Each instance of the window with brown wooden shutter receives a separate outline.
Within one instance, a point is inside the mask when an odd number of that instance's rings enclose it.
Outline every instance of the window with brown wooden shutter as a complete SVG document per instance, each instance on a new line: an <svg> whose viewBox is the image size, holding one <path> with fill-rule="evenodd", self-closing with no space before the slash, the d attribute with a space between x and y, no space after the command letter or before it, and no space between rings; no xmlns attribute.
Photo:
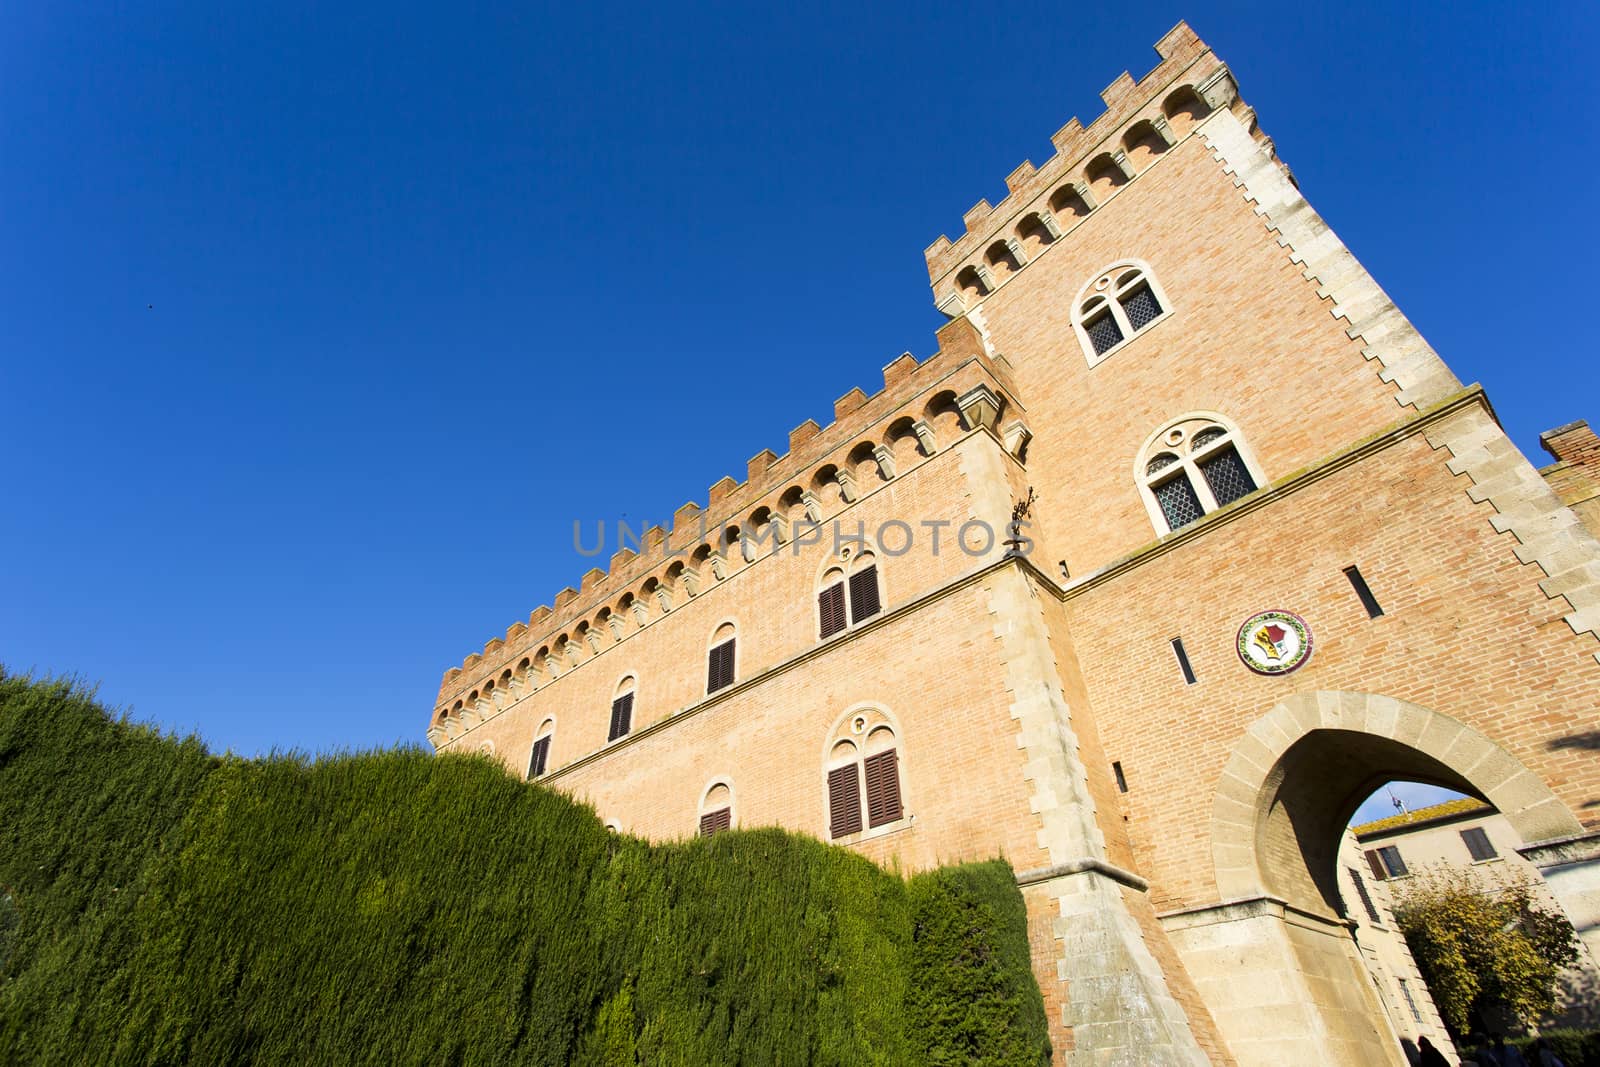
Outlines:
<svg viewBox="0 0 1600 1067"><path fill-rule="evenodd" d="M845 629L847 624L846 613L845 586L840 581L823 590L818 596L820 627L820 637L826 638Z"/></svg>
<svg viewBox="0 0 1600 1067"><path fill-rule="evenodd" d="M712 648L709 655L707 693L715 692L729 685L734 681L735 639L730 639Z"/></svg>
<svg viewBox="0 0 1600 1067"><path fill-rule="evenodd" d="M630 692L617 697L613 702L608 740L614 740L627 734L631 727L631 715L634 698L634 693Z"/></svg>
<svg viewBox="0 0 1600 1067"><path fill-rule="evenodd" d="M862 819L858 769L855 763L828 771L828 785L830 824L830 836L836 838L861 831Z"/></svg>
<svg viewBox="0 0 1600 1067"><path fill-rule="evenodd" d="M869 826L875 827L898 820L901 816L901 803L896 750L891 749L867 757L865 764L866 794Z"/></svg>
<svg viewBox="0 0 1600 1067"><path fill-rule="evenodd" d="M881 606L875 565L869 565L852 574L849 579L851 617L853 622L857 622L876 614L881 610Z"/></svg>
<svg viewBox="0 0 1600 1067"><path fill-rule="evenodd" d="M717 810L704 813L700 816L699 825L699 834L703 837L708 837L720 831L728 830L731 826L731 808L722 808Z"/></svg>
<svg viewBox="0 0 1600 1067"><path fill-rule="evenodd" d="M538 738L534 744L530 761L529 778L536 778L542 776L545 772L550 744L550 736Z"/></svg>
<svg viewBox="0 0 1600 1067"><path fill-rule="evenodd" d="M1366 850L1364 854L1374 878L1381 881L1387 879L1387 872L1376 850Z"/></svg>

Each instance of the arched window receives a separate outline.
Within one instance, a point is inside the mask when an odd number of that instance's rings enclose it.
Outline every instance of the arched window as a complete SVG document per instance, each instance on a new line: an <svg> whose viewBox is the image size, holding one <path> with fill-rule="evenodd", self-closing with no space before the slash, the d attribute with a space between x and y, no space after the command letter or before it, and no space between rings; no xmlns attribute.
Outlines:
<svg viewBox="0 0 1600 1067"><path fill-rule="evenodd" d="M733 623L723 623L714 633L708 655L708 671L707 694L713 693L732 684L736 676L736 631Z"/></svg>
<svg viewBox="0 0 1600 1067"><path fill-rule="evenodd" d="M835 736L826 756L825 774L830 838L836 839L896 822L904 817L900 784L898 743L895 730L881 711L866 711L851 715Z"/></svg>
<svg viewBox="0 0 1600 1067"><path fill-rule="evenodd" d="M718 832L730 829L733 821L733 795L730 782L724 780L718 780L708 787L704 793L699 807L698 832L701 837L708 837Z"/></svg>
<svg viewBox="0 0 1600 1067"><path fill-rule="evenodd" d="M548 768L549 752L555 724L553 719L545 719L536 733L531 753L527 777L531 780L542 776Z"/></svg>
<svg viewBox="0 0 1600 1067"><path fill-rule="evenodd" d="M881 591L873 553L863 550L851 556L851 549L846 548L837 562L829 567L823 576L818 597L819 629L821 638L826 638L880 612L882 607Z"/></svg>
<svg viewBox="0 0 1600 1067"><path fill-rule="evenodd" d="M1171 305L1147 264L1132 260L1113 265L1081 289L1073 307L1073 325L1090 367L1096 365L1134 337L1170 313Z"/></svg>
<svg viewBox="0 0 1600 1067"><path fill-rule="evenodd" d="M1239 432L1219 416L1211 413L1188 414L1151 437L1139 457L1137 474L1145 502L1158 533L1177 530L1255 490L1264 480Z"/></svg>
<svg viewBox="0 0 1600 1067"><path fill-rule="evenodd" d="M611 707L610 723L607 741L614 741L630 732L636 686L634 676L628 675L618 684Z"/></svg>

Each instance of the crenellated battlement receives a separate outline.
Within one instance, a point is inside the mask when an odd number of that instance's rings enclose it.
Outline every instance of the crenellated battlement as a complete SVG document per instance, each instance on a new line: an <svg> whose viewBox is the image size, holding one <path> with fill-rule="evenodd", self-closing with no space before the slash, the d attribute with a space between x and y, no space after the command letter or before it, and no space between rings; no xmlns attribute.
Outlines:
<svg viewBox="0 0 1600 1067"><path fill-rule="evenodd" d="M885 366L883 388L871 396L855 387L835 402L833 422L823 427L810 418L789 432L789 451L781 456L766 448L749 459L744 482L726 476L709 487L705 506L690 500L675 510L670 528L653 524L638 534L639 548L619 547L605 568L590 568L575 588L562 588L550 606L541 606L444 674L429 736L438 744L575 667L755 560L741 557L741 530L778 545L786 544L796 523L825 521L830 515L972 430L989 429L1015 453L1030 436L1006 361L989 353L978 331L964 319L941 327L938 352L923 362L905 352Z"/></svg>
<svg viewBox="0 0 1600 1067"><path fill-rule="evenodd" d="M1238 97L1230 71L1184 22L1180 22L1154 46L1162 61L1137 81L1125 71L1101 93L1107 109L1085 128L1075 116L1051 137L1056 153L1039 167L1026 160L1006 177L1008 195L996 206L982 199L963 215L965 231L954 243L943 234L924 251L936 305L951 318L962 315L1030 261L1041 249L1058 240L1158 156L1183 138L1200 118L1216 109L1233 107Z"/></svg>

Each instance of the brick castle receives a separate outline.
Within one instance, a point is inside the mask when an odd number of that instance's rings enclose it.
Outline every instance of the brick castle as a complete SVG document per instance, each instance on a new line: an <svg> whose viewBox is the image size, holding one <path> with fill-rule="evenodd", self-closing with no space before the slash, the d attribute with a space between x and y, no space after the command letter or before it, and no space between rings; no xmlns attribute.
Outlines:
<svg viewBox="0 0 1600 1067"><path fill-rule="evenodd" d="M1220 59L1182 23L1156 44L1160 64L1138 81L1124 73L1104 91L1105 113L1056 132L1052 159L1011 172L1006 199L967 211L964 234L926 249L934 302L947 318L934 356L890 362L881 391L841 396L830 425L800 424L782 457L765 450L672 517L446 673L427 733L439 751L489 751L515 769L584 799L617 829L658 840L766 824L812 834L906 869L1002 854L1017 868L1058 1062L1399 1063L1408 1025L1376 998L1335 873L1346 822L1369 791L1394 777L1440 783L1492 804L1594 951L1600 907L1600 442L1582 422L1545 435L1557 462L1541 473L1506 438L1481 387L1463 385L1310 206Z"/></svg>

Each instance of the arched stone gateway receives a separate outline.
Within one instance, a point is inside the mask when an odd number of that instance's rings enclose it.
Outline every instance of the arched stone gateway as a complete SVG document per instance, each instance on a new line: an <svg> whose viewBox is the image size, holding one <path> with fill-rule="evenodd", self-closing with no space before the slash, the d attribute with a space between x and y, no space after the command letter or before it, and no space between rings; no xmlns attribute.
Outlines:
<svg viewBox="0 0 1600 1067"><path fill-rule="evenodd" d="M1292 695L1256 722L1236 744L1216 788L1212 819L1212 851L1219 897L1223 901L1268 895L1306 909L1338 911L1338 892L1333 882L1333 862L1342 830L1361 801L1383 782L1398 778L1433 783L1492 802L1529 844L1582 834L1580 822L1541 779L1493 741L1455 719L1391 697L1356 692L1320 691Z"/></svg>
<svg viewBox="0 0 1600 1067"><path fill-rule="evenodd" d="M1211 847L1219 904L1162 917L1240 1062L1405 1062L1361 961L1336 881L1337 857L1345 827L1360 801L1389 779L1432 782L1485 800L1497 807L1521 836L1528 856L1582 837L1582 825L1544 781L1496 742L1454 718L1393 697L1350 691L1313 691L1294 695L1277 704L1237 740L1215 788L1211 820ZM1568 891L1545 871L1552 890L1582 930L1592 890ZM1592 874L1573 880L1586 886Z"/></svg>

